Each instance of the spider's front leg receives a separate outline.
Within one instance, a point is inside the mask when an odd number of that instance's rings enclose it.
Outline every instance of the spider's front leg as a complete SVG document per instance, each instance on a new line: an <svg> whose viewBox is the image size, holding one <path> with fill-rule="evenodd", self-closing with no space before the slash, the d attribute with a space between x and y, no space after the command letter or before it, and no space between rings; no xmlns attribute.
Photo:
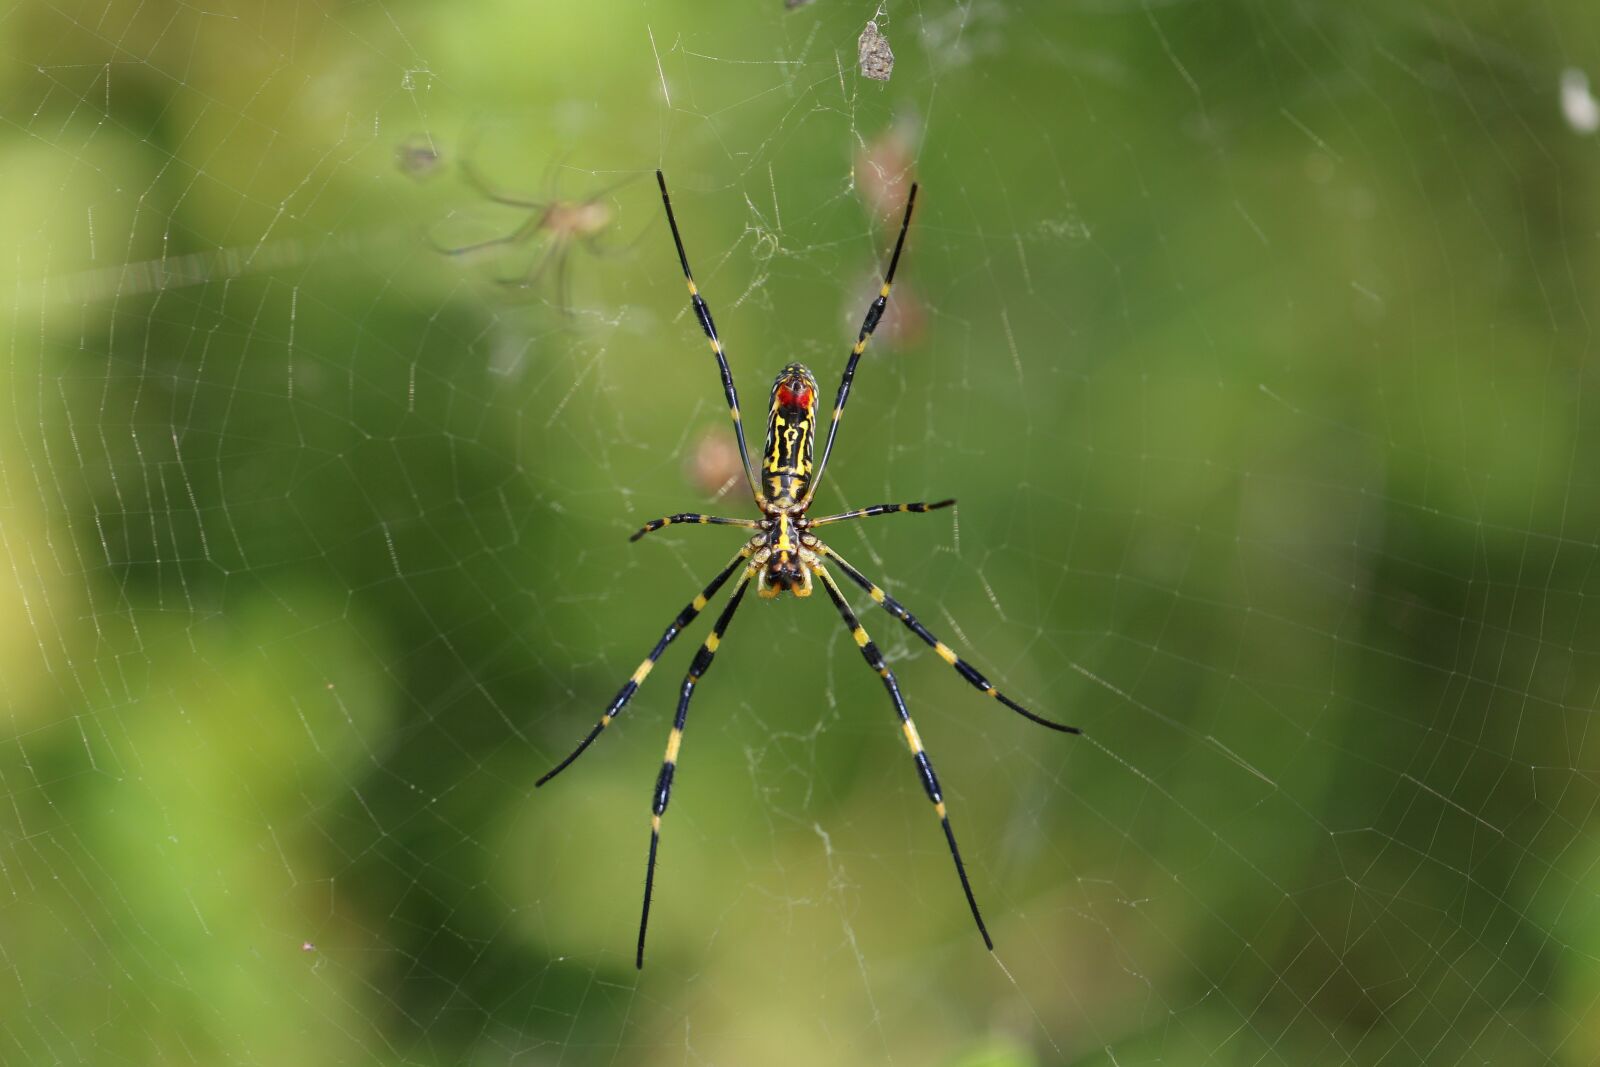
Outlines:
<svg viewBox="0 0 1600 1067"><path fill-rule="evenodd" d="M764 504L764 500L751 463L733 378L708 305L700 294L692 274L673 210L663 173L657 169L656 174L663 204L689 294L692 308L715 356L747 483L758 505Z"/></svg>

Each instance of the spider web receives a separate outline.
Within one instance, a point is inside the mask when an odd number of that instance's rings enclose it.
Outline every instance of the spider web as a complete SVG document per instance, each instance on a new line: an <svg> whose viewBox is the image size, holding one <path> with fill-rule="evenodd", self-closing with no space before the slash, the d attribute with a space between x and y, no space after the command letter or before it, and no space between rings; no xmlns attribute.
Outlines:
<svg viewBox="0 0 1600 1067"><path fill-rule="evenodd" d="M1595 748L1587 735L1600 684L1593 348L1596 18L1576 5L920 2L870 5L696 5L20 5L4 16L4 366L0 461L0 1057L9 1063L1592 1063L1600 1054ZM543 790L532 785L583 734L671 617L739 543L717 527L625 539L645 519L687 509L743 515L714 368L689 314L649 171L667 170L689 251L751 413L780 365L805 360L829 393L877 280L911 176L924 187L890 317L863 362L819 507L959 497L956 510L836 527L830 541L1023 704L1085 728L1082 739L1046 733L978 697L915 637L855 597L917 716L997 947L985 954L883 694L823 598L746 603L695 700L665 829L646 969L632 967L650 792L694 630L591 752ZM491 201L482 188L599 211L468 255L443 251L515 231L534 211ZM872 18L896 54L886 85L856 73L856 38Z"/></svg>

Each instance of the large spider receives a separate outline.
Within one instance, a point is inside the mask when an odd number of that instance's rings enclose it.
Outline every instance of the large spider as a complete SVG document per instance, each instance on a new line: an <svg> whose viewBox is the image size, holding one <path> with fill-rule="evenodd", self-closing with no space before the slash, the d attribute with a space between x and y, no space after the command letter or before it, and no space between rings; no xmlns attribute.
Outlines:
<svg viewBox="0 0 1600 1067"><path fill-rule="evenodd" d="M697 682L707 672L731 620L754 578L760 596L772 598L787 590L800 598L811 594L813 577L824 587L870 667L880 676L893 704L923 787L939 818L971 913L987 948L993 949L954 837L938 781L893 674L857 618L823 560L830 558L849 579L927 644L975 688L1033 722L1069 734L1080 730L1038 716L1004 695L894 599L814 535L818 527L854 519L900 512L922 513L954 504L953 498L931 503L880 504L814 519L806 516L830 454L857 364L883 314L910 223L917 187L911 186L903 220L883 284L867 312L844 369L820 462L812 466L816 431L817 380L806 366L794 362L780 371L772 390L760 480L752 470L733 380L708 307L693 279L661 171L655 173L694 310L718 364L745 472L761 519L729 518L696 513L677 514L649 521L630 540L679 523L732 525L757 530L699 595L682 609L576 749L535 784L541 787L572 763L621 712L672 641L689 625L733 574L743 568L732 595L693 660L681 689L676 715L653 794L650 846L635 966L642 967L662 818L669 801L689 705Z"/></svg>

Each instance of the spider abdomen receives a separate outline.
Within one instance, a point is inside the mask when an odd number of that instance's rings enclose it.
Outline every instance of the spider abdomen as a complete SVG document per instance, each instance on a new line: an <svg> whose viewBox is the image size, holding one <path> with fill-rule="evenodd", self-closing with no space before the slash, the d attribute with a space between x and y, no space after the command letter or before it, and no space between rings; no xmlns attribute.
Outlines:
<svg viewBox="0 0 1600 1067"><path fill-rule="evenodd" d="M776 508L792 508L806 496L812 478L817 384L811 371L802 364L792 362L777 376L772 390L763 460L762 482L767 501Z"/></svg>

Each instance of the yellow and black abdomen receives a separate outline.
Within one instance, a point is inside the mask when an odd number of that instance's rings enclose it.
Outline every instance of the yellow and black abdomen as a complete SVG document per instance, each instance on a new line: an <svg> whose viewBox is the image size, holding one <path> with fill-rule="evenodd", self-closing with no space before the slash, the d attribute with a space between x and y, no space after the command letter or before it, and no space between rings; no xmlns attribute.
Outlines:
<svg viewBox="0 0 1600 1067"><path fill-rule="evenodd" d="M812 476L815 433L817 388L814 376L803 365L796 363L786 367L776 379L772 393L763 459L762 490L769 503L778 507L791 507L805 497Z"/></svg>

